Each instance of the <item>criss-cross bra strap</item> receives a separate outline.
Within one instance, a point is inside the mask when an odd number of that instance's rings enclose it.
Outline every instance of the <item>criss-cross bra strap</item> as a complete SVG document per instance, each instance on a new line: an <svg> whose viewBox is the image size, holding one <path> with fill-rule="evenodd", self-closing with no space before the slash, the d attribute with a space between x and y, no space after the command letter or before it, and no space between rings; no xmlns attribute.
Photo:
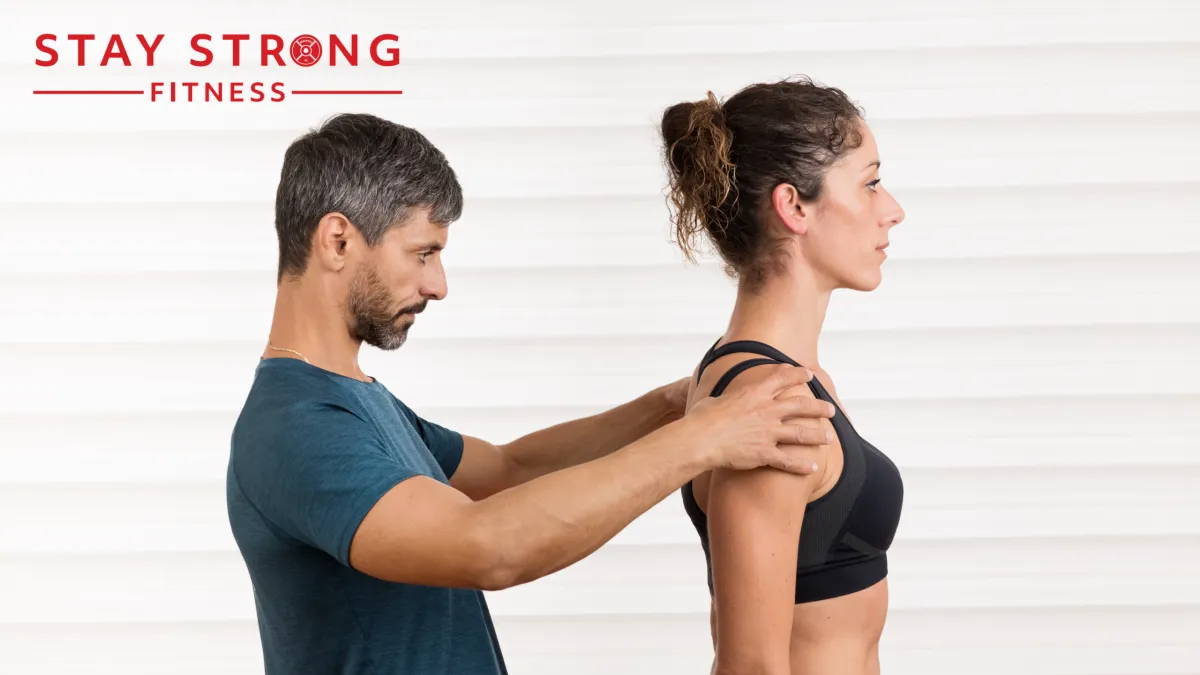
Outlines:
<svg viewBox="0 0 1200 675"><path fill-rule="evenodd" d="M727 355L737 353L753 353L763 358L750 359L739 363L733 366L720 378L711 391L712 397L720 396L734 378L746 369L761 365L784 363L796 366L801 365L777 349L765 343L749 340L738 340L719 346L715 343L702 360L696 375L697 382L706 368L716 360Z"/></svg>

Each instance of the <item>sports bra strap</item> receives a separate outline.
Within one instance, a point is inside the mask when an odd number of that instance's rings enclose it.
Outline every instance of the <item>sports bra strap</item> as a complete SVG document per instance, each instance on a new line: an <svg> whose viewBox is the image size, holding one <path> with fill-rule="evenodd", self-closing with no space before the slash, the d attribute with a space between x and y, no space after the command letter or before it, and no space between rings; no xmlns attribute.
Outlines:
<svg viewBox="0 0 1200 675"><path fill-rule="evenodd" d="M716 397L720 396L733 379L743 371L754 366L772 364L778 364L779 362L773 359L767 358L757 358L740 362L733 366L725 373L722 376L714 386L710 393L711 396Z"/></svg>
<svg viewBox="0 0 1200 675"><path fill-rule="evenodd" d="M779 350L765 343L751 340L737 340L718 346L719 338L702 360L695 377L698 382L707 366L723 356L735 353L750 353L758 355L763 358L748 359L733 366L720 378L711 391L710 396L720 396L734 378L743 371L754 366L781 363L801 367L801 364L792 359ZM809 382L809 387L817 398L834 404L836 410L837 404L816 378Z"/></svg>
<svg viewBox="0 0 1200 675"><path fill-rule="evenodd" d="M749 353L756 354L764 358L749 359L734 365L722 376L714 386L710 394L715 397L720 396L734 378L746 369L761 365L785 363L795 366L801 365L770 345L761 342L749 340L741 340L733 341L718 347L719 339L703 358L696 375L698 382L707 366L723 356L735 353Z"/></svg>
<svg viewBox="0 0 1200 675"><path fill-rule="evenodd" d="M698 380L708 366L716 360L724 356L735 353L751 353L795 366L801 365L777 349L765 343L749 340L743 340L733 341L718 347L719 339L703 358L696 376Z"/></svg>
<svg viewBox="0 0 1200 675"><path fill-rule="evenodd" d="M713 355L717 358L731 353L744 352L753 353L795 366L801 366L801 364L795 361L779 350L768 344L761 342L749 340L740 340L728 343L713 350Z"/></svg>

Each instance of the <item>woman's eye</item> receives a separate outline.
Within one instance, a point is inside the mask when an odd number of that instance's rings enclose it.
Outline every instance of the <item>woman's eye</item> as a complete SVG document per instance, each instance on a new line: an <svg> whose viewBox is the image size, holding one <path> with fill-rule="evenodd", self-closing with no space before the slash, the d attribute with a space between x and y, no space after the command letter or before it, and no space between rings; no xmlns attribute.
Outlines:
<svg viewBox="0 0 1200 675"><path fill-rule="evenodd" d="M868 189L873 190L875 190L876 186L881 182L881 179L875 179L867 184Z"/></svg>

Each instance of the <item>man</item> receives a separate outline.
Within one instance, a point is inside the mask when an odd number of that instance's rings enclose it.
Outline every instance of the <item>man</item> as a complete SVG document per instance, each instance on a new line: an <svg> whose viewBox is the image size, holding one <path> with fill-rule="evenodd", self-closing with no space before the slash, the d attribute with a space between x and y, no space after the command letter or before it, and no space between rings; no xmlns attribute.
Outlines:
<svg viewBox="0 0 1200 675"><path fill-rule="evenodd" d="M719 467L748 469L769 466L804 474L814 469L805 452L826 439L813 422L832 413L817 399L776 395L811 378L803 369L778 367L771 382L750 392L701 402L684 417L687 377L606 412L545 429L500 446L462 435L419 416L358 366L358 352L363 341L386 351L400 348L417 314L448 291L439 255L463 204L460 186L444 155L417 131L368 115L342 115L297 140L286 152L276 199L276 227L280 245L277 300L271 330L249 394L233 431L227 477L227 499L230 524L252 580L267 673L333 673L494 675L507 672L482 591L525 583L562 569L596 550L642 513L703 471Z"/></svg>

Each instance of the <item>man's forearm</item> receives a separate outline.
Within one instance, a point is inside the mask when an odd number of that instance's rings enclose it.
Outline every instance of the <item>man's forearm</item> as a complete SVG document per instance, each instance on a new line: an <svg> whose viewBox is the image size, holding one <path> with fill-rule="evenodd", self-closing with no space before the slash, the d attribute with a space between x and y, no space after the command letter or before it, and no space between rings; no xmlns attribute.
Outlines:
<svg viewBox="0 0 1200 675"><path fill-rule="evenodd" d="M550 472L584 463L607 455L678 419L678 414L670 403L664 388L658 388L620 406L598 414L558 424L523 436L501 447L507 458L517 470L522 482Z"/></svg>
<svg viewBox="0 0 1200 675"><path fill-rule="evenodd" d="M499 552L497 588L526 582L557 571L589 555L638 517L698 474L710 468L710 447L692 433L683 421L655 431L648 436L602 458L536 478L474 504L473 525L477 528L484 550Z"/></svg>

